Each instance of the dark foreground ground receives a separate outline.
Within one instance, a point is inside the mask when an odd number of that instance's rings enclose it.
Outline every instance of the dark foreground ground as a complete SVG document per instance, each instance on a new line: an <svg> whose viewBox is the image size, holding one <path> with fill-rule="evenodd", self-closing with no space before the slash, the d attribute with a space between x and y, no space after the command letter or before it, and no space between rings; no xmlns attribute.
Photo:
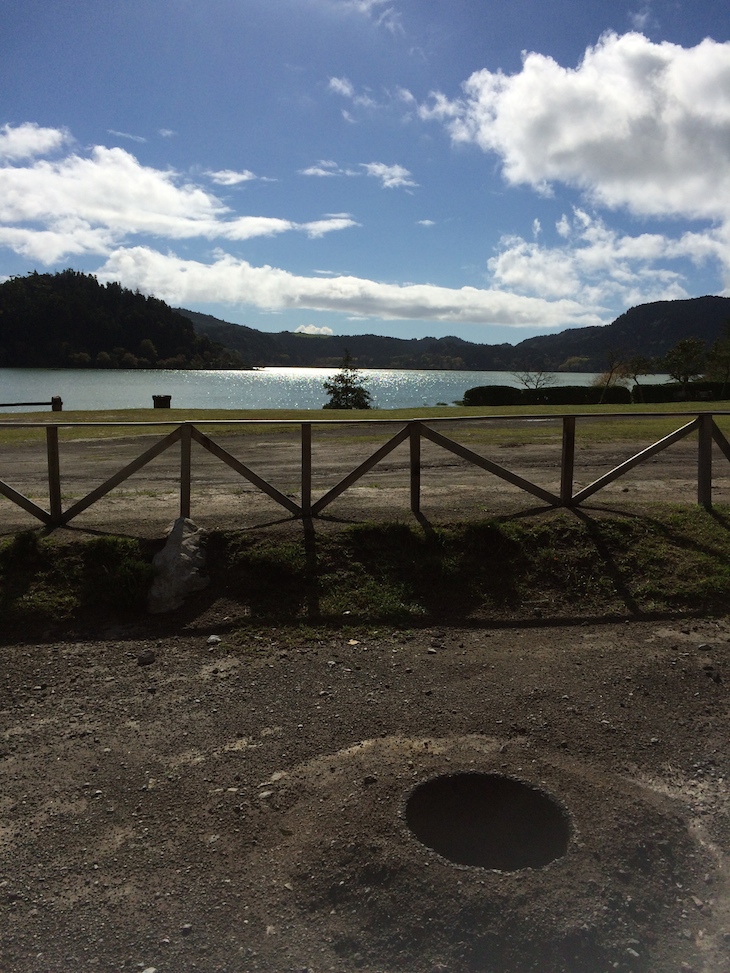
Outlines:
<svg viewBox="0 0 730 973"><path fill-rule="evenodd" d="M0 696L0 970L16 973L80 970L349 971L484 973L628 971L722 973L730 968L730 896L728 892L728 673L730 669L730 626L724 621L676 621L389 632L382 630L306 638L281 631L246 638L229 633L222 602L175 635L161 635L144 626L99 632L97 638L4 646ZM454 864L420 842L407 825L406 802L418 783L459 772L500 774L545 790L570 816L568 851L545 867L503 871Z"/></svg>

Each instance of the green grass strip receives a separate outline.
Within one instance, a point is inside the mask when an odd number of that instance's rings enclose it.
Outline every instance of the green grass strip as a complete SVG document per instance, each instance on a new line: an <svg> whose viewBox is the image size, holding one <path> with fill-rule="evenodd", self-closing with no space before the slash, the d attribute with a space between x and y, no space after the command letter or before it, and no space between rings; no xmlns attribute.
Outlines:
<svg viewBox="0 0 730 973"><path fill-rule="evenodd" d="M454 524L428 529L405 523L356 525L334 532L292 531L286 540L260 532L212 532L208 539L208 569L212 587L200 598L225 598L240 631L267 625L343 627L381 625L402 628L435 624L485 624L537 620L726 613L730 598L730 508L700 509L659 504L647 512L629 516L598 516L560 511L547 515ZM0 614L9 633L72 624L94 613L140 620L153 574L151 558L162 543L103 536L80 542L64 542L37 532L24 532L0 545Z"/></svg>

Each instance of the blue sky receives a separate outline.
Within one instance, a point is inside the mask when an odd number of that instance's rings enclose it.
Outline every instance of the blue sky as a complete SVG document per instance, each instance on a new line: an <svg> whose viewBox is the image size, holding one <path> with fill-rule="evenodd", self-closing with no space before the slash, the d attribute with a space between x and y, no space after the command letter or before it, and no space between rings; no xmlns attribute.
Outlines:
<svg viewBox="0 0 730 973"><path fill-rule="evenodd" d="M654 300L730 293L730 20L723 0L248 0L4 0L0 41L0 277L73 267L182 305L267 331L304 329L339 334L374 333L403 337L454 335L491 344L611 321L630 306Z"/></svg>

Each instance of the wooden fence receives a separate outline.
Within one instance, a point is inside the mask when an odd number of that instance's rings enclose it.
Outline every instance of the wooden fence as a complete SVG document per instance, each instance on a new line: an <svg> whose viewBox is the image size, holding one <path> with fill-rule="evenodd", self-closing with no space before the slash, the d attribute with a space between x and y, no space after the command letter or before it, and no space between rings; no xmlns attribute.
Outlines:
<svg viewBox="0 0 730 973"><path fill-rule="evenodd" d="M0 403L0 408L21 407L46 406L50 406L53 412L58 412L62 411L63 405L62 400L60 396L53 396L49 401L31 402L18 402Z"/></svg>
<svg viewBox="0 0 730 973"><path fill-rule="evenodd" d="M349 420L332 419L297 421L270 420L122 423L23 423L23 427L45 429L49 506L47 510L11 487L0 469L0 494L51 528L68 523L162 453L179 443L180 468L179 483L179 515L185 517L191 516L192 442L198 444L292 514L303 519L316 516L404 442L409 443L410 509L417 516L421 511L421 444L424 439L554 507L576 507L630 470L693 433L697 432L697 503L709 509L712 504L712 467L713 441L730 463L730 444L715 421L715 416L729 416L730 412L700 412L673 431L578 490L573 489L577 424L583 420L613 420L681 417L686 420L689 413L642 413L511 416L447 417L424 420ZM560 452L560 489L555 494L437 431L445 423L504 423L507 418L510 422L552 419L562 422L562 444ZM82 498L63 509L58 429L104 427L132 428L173 426L172 430ZM252 425L298 428L301 451L301 477L300 502L287 496L213 440L198 427L224 427L229 430ZM317 499L312 496L312 435L316 426L355 425L398 427L395 433L370 456ZM18 423L0 422L0 428L18 428Z"/></svg>

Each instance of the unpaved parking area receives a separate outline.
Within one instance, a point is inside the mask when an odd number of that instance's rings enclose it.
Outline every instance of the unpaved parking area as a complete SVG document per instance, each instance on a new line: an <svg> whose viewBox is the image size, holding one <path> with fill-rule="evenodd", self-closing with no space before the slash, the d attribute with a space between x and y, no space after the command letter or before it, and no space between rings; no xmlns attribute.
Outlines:
<svg viewBox="0 0 730 973"><path fill-rule="evenodd" d="M400 971L404 973L640 970L652 973L724 973L730 966L728 697L730 627L723 622L661 623L350 632L306 639L281 632L242 637L228 632L222 603L173 636L157 634L147 625L43 644L4 646L0 690L0 969L9 973L65 973L70 970L247 971ZM406 824L405 803L418 783L459 772L497 774L541 788L567 811L571 829L566 853L546 867L507 872L455 865L418 841Z"/></svg>

